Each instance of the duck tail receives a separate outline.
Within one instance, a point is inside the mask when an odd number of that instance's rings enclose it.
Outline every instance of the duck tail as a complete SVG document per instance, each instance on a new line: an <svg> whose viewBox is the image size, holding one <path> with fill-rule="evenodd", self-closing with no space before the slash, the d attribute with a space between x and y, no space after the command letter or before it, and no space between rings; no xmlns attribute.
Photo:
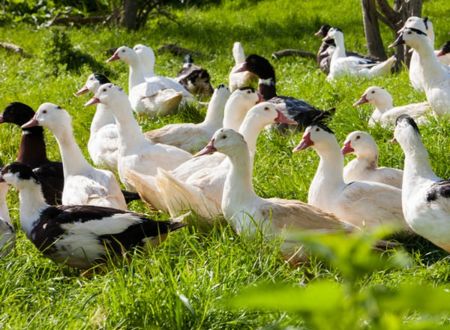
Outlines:
<svg viewBox="0 0 450 330"><path fill-rule="evenodd" d="M168 211L161 197L156 184L155 178L152 176L142 174L130 169L125 172L125 177L128 182L133 186L139 195L142 200L148 204L153 208L164 211Z"/></svg>
<svg viewBox="0 0 450 330"><path fill-rule="evenodd" d="M397 60L395 55L393 55L386 60L377 64L369 69L369 76L372 77L384 75L391 73L391 69L396 62Z"/></svg>
<svg viewBox="0 0 450 330"><path fill-rule="evenodd" d="M243 63L245 60L245 55L243 47L241 43L239 42L235 42L233 46L233 50L232 51L235 62L237 64Z"/></svg>

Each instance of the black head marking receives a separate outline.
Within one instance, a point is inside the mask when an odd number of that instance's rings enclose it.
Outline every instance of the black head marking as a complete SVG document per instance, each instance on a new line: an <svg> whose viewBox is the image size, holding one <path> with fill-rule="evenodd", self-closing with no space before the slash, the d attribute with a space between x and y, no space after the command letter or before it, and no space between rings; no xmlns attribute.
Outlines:
<svg viewBox="0 0 450 330"><path fill-rule="evenodd" d="M315 125L319 127L325 131L329 133L334 135L334 132L323 122L318 122L313 125Z"/></svg>
<svg viewBox="0 0 450 330"><path fill-rule="evenodd" d="M338 27L334 27L335 30L340 32L343 33L343 31Z"/></svg>
<svg viewBox="0 0 450 330"><path fill-rule="evenodd" d="M428 30L429 26L428 28L428 22L429 18L428 17L424 17L423 20L424 24L426 29Z"/></svg>
<svg viewBox="0 0 450 330"><path fill-rule="evenodd" d="M422 30L410 27L406 28L404 32L409 31L407 30L412 31L420 35L422 35L426 36L428 35L424 32Z"/></svg>
<svg viewBox="0 0 450 330"><path fill-rule="evenodd" d="M2 116L4 122L11 123L21 126L27 122L33 117L35 113L32 108L25 104L20 102L12 102L5 108Z"/></svg>
<svg viewBox="0 0 450 330"><path fill-rule="evenodd" d="M252 87L242 87L238 89L242 91L246 91L248 90L252 92L253 94L255 91L256 90Z"/></svg>
<svg viewBox="0 0 450 330"><path fill-rule="evenodd" d="M441 53L444 55L450 53L450 41L447 41L443 46L441 49Z"/></svg>
<svg viewBox="0 0 450 330"><path fill-rule="evenodd" d="M100 85L108 83L110 83L110 80L104 75L99 73L95 73L93 74L96 80L99 81Z"/></svg>
<svg viewBox="0 0 450 330"><path fill-rule="evenodd" d="M19 173L18 174L18 178L22 180L28 180L33 179L37 182L39 182L38 178L37 177L30 166L24 164L19 162L14 162L7 165L1 170L1 174L4 175L8 173L15 174Z"/></svg>
<svg viewBox="0 0 450 330"><path fill-rule="evenodd" d="M420 132L418 127L416 123L413 118L408 115L404 114L398 117L396 121L396 125L398 125L398 123L402 121L406 121L409 125L413 127L416 132L420 135Z"/></svg>
<svg viewBox="0 0 450 330"><path fill-rule="evenodd" d="M267 79L271 78L275 80L275 72L273 67L269 61L265 58L261 56L254 54L252 54L247 57L245 61L248 72L249 71L253 73L262 79Z"/></svg>
<svg viewBox="0 0 450 330"><path fill-rule="evenodd" d="M325 37L330 29L332 27L328 24L325 24L321 26L318 31L316 35L321 35L319 36Z"/></svg>

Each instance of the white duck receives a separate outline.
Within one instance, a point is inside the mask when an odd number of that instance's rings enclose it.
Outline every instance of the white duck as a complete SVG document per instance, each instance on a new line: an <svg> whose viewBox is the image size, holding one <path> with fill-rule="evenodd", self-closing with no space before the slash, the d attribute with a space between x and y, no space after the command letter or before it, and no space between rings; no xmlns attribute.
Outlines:
<svg viewBox="0 0 450 330"><path fill-rule="evenodd" d="M329 39L334 39L336 47L331 58L330 71L326 80L331 81L346 76L357 76L369 78L389 74L392 67L396 60L395 56L390 57L386 61L375 63L371 60L353 56L347 56L344 43L344 36L341 30L337 28L331 28L324 40Z"/></svg>
<svg viewBox="0 0 450 330"><path fill-rule="evenodd" d="M147 80L155 76L154 68L156 60L155 61L155 56L154 52L152 48L141 44L138 44L133 47L133 49L137 55L141 64L141 66L145 79Z"/></svg>
<svg viewBox="0 0 450 330"><path fill-rule="evenodd" d="M414 89L420 91L424 91L424 77L423 68L421 64L418 52L413 49L410 61L409 68L409 75L410 81ZM431 46L434 48L435 35L432 22L427 18L429 17L422 18L415 16L410 16L406 21L404 27L416 28L422 31L426 31L426 33L431 42ZM440 50L434 51L438 58L439 62L443 64L447 65L450 63L446 63L446 57L442 57L438 56L440 54ZM400 32L404 29L402 29L398 32Z"/></svg>
<svg viewBox="0 0 450 330"><path fill-rule="evenodd" d="M257 76L249 71L237 72L233 72L240 68L246 59L245 53L242 44L239 42L235 42L233 46L232 52L235 64L231 71L229 75L229 88L231 92L237 89L251 86L257 83Z"/></svg>
<svg viewBox="0 0 450 330"><path fill-rule="evenodd" d="M96 111L91 123L89 140L87 145L89 154L93 162L97 166L104 167L112 171L116 171L117 167L118 151L119 139L117 127L114 117L111 112L106 110L104 105L100 103L97 106ZM102 74L94 73L89 76L85 84L75 95L78 96L87 92L96 93L100 85L110 82L108 78Z"/></svg>
<svg viewBox="0 0 450 330"><path fill-rule="evenodd" d="M260 97L257 92L251 88L237 89L232 93L225 105L223 125L226 128L231 128L238 130L248 110L260 101ZM159 197L161 192L157 186L155 176L147 175L130 170L126 174L127 180L130 181L143 200L159 210L168 211L166 204ZM182 164L170 172L178 180L185 182L191 177L196 177L197 173L209 168L218 168L225 158L224 155L218 153L207 157L195 157Z"/></svg>
<svg viewBox="0 0 450 330"><path fill-rule="evenodd" d="M9 188L7 183L0 179L0 258L2 258L8 254L13 248L15 243L15 231L10 219L8 207L6 201L7 193Z"/></svg>
<svg viewBox="0 0 450 330"><path fill-rule="evenodd" d="M308 203L328 212L335 214L339 219L349 222L359 227L372 228L382 225L389 225L396 226L402 229L407 229L408 227L403 217L401 202L401 190L395 187L376 182L356 181L346 184L343 178L343 156L333 132L326 126L322 124L316 124L307 128L299 145L294 148L294 152L302 150L311 146L320 156L320 160L318 168L309 189L308 198Z"/></svg>
<svg viewBox="0 0 450 330"><path fill-rule="evenodd" d="M86 105L90 105L100 103L104 104L107 111L111 111L115 118L119 134L119 148L118 169L119 177L128 190L134 191L133 185L126 179L124 174L126 170L134 170L143 174L152 175L156 174L156 169L159 167L170 170L175 168L182 163L192 158L192 155L185 151L175 147L152 142L146 139L131 111L130 103L126 94L121 88L110 83L100 86L96 94Z"/></svg>
<svg viewBox="0 0 450 330"><path fill-rule="evenodd" d="M427 100L435 114L440 115L450 113L450 73L438 60L431 43L425 31L418 28L404 26L401 33L390 47L392 47L406 43L406 44L414 49L419 55L420 63L423 69L423 85Z"/></svg>
<svg viewBox="0 0 450 330"><path fill-rule="evenodd" d="M437 176L431 168L428 153L421 140L419 130L414 120L410 117L404 115L398 118L394 134L395 139L400 145L404 151L405 157L402 198L402 202L404 215L407 222L413 231L427 239L448 252L450 252L450 180L445 180Z"/></svg>
<svg viewBox="0 0 450 330"><path fill-rule="evenodd" d="M366 132L359 131L355 131L346 136L346 138L342 150L343 155L351 153L355 154L356 158L351 161L345 166L343 174L344 182L349 183L355 181L369 181L378 182L393 186L402 189L402 183L403 171L398 169L383 167L378 167L378 148L376 143L372 136Z"/></svg>
<svg viewBox="0 0 450 330"><path fill-rule="evenodd" d="M184 97L190 99L192 96L185 89L182 85L167 77L156 76L146 79L143 70L141 62L138 56L134 50L125 46L118 48L115 52L106 62L121 60L129 65L129 98L133 110L140 114L155 115L164 115L174 112Z"/></svg>
<svg viewBox="0 0 450 330"><path fill-rule="evenodd" d="M116 208L125 210L127 206L119 185L112 172L105 170L96 169L89 164L84 157L81 150L77 144L73 134L72 119L68 112L57 105L50 103L43 103L38 109L34 117L27 123L22 126L24 128L39 126L47 128L54 134L59 146L63 164L64 178L64 187L62 195L62 205L92 205Z"/></svg>
<svg viewBox="0 0 450 330"><path fill-rule="evenodd" d="M209 140L217 129L218 129L222 126L224 115L224 107L230 95L228 88L224 85L220 85L215 91L208 106L206 116L203 122L196 124L191 123L175 124L170 124L158 129L153 130L145 133L146 138L151 140L156 143L161 143L175 146L189 152L195 152L201 149Z"/></svg>
<svg viewBox="0 0 450 330"><path fill-rule="evenodd" d="M171 215L178 214L186 209L190 209L203 218L210 219L221 214L221 203L224 184L226 176L230 168L229 160L225 159L219 166L212 168L206 168L197 172L184 182L177 179L168 172L160 171L156 179L159 190L169 210ZM259 134L266 126L276 123L292 124L293 121L284 116L282 112L276 109L277 106L269 102L263 102L254 106L247 114L239 130L244 137L248 144L251 159L253 159ZM202 155L202 152L196 155Z"/></svg>
<svg viewBox="0 0 450 330"><path fill-rule="evenodd" d="M374 127L378 123L384 127L394 125L396 118L403 114L408 114L414 118L418 119L422 122L426 121L425 115L431 112L431 108L428 102L416 103L394 107L393 103L393 99L390 93L383 88L376 86L372 86L367 88L359 100L354 103L353 106L357 106L362 104L369 103L375 106L375 109L369 119L369 126Z"/></svg>
<svg viewBox="0 0 450 330"><path fill-rule="evenodd" d="M226 154L229 160L230 168L225 180L221 202L221 208L225 218L238 234L248 234L253 235L261 230L266 237L280 236L285 239L294 232L311 231L325 232L348 231L355 229L352 225L339 221L336 217L317 208L297 200L287 200L275 198L263 199L254 192L252 181L253 164L251 153L243 136L231 129L221 129L216 132L208 145L201 153L212 153L217 151ZM283 254L292 254L292 242L286 241L282 247Z"/></svg>

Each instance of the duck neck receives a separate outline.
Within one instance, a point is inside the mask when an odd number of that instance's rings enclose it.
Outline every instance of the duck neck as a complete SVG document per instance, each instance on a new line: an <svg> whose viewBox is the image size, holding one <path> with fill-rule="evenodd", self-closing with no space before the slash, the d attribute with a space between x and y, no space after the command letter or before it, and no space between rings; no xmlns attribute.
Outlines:
<svg viewBox="0 0 450 330"><path fill-rule="evenodd" d="M271 77L267 79L262 79L260 78L258 82L258 89L259 93L263 96L264 100L269 100L272 98L277 96L276 91L276 82L275 77Z"/></svg>
<svg viewBox="0 0 450 330"><path fill-rule="evenodd" d="M112 103L114 104L107 109L112 112L114 116L116 123L119 135L120 146L119 150L126 151L138 146L145 141L149 142L143 135L140 127L132 113L131 106L129 102L128 98L125 97Z"/></svg>
<svg viewBox="0 0 450 330"><path fill-rule="evenodd" d="M40 214L43 210L50 206L46 203L42 192L41 185L33 182L29 182L27 186L20 190L19 194L20 204L20 220L22 228L25 232L28 238L30 236L32 231L37 221L39 220Z"/></svg>
<svg viewBox="0 0 450 330"><path fill-rule="evenodd" d="M100 103L97 106L95 114L92 120L91 126L90 129L90 133L93 134L97 132L103 127L110 124L114 124L115 122L114 116L113 116L111 112L107 110L104 104Z"/></svg>
<svg viewBox="0 0 450 330"><path fill-rule="evenodd" d="M0 219L1 219L9 223L11 223L7 202L6 197L7 199L8 185L5 183L0 183Z"/></svg>
<svg viewBox="0 0 450 330"><path fill-rule="evenodd" d="M379 112L383 113L393 108L393 103L392 98L381 98L373 101L376 108Z"/></svg>
<svg viewBox="0 0 450 330"><path fill-rule="evenodd" d="M214 127L221 127L224 120L224 109L223 102L221 105L219 101L212 99L209 104L207 111L203 124Z"/></svg>
<svg viewBox="0 0 450 330"><path fill-rule="evenodd" d="M33 168L35 168L49 162L46 153L46 148L43 129L42 127L35 127L28 129L22 129L22 136L18 154L17 161L25 164Z"/></svg>
<svg viewBox="0 0 450 330"><path fill-rule="evenodd" d="M446 70L444 70L437 57L432 46L430 38L424 38L421 43L414 49L418 52L419 56L420 63L423 69L423 73L425 78L423 82L427 85L429 81L440 81L447 78L448 75Z"/></svg>
<svg viewBox="0 0 450 330"><path fill-rule="evenodd" d="M343 174L344 160L338 144L336 140L331 143L315 148L320 158L319 165L315 176L312 182L318 182L318 181L327 186L327 190L332 190L341 186L345 185L343 178Z"/></svg>
<svg viewBox="0 0 450 330"><path fill-rule="evenodd" d="M411 179L411 181L405 180L409 182L413 185L417 183L416 180L419 179L434 180L438 178L433 171L430 164L429 157L428 153L420 138L416 138L413 144L409 144L403 148L405 156L404 173L404 177L407 177Z"/></svg>
<svg viewBox="0 0 450 330"><path fill-rule="evenodd" d="M142 65L136 55L135 58L131 58L128 60L129 70L129 94L133 88L138 85L145 82L145 77L142 69Z"/></svg>
<svg viewBox="0 0 450 330"><path fill-rule="evenodd" d="M254 157L256 150L258 136L265 126L258 117L257 115L252 114L248 114L245 118L241 125L239 129L239 133L243 135L244 139L247 143L251 162L253 162Z"/></svg>
<svg viewBox="0 0 450 330"><path fill-rule="evenodd" d="M357 160L360 164L364 166L364 168L373 169L377 168L378 162L378 155L376 151L375 153L371 151L363 154L358 154L357 156Z"/></svg>
<svg viewBox="0 0 450 330"><path fill-rule="evenodd" d="M332 56L333 58L337 58L346 57L346 52L344 40L344 36L342 35L336 35L334 39L335 41L336 46L335 51L334 51Z"/></svg>
<svg viewBox="0 0 450 330"><path fill-rule="evenodd" d="M243 121L248 110L245 105L239 105L234 103L236 102L229 102L225 107L224 111L223 128L229 128L238 131Z"/></svg>
<svg viewBox="0 0 450 330"><path fill-rule="evenodd" d="M59 127L52 130L54 134L58 143L60 149L63 165L64 177L67 178L67 176L79 173L92 168L85 158L74 137L72 125L64 125L64 127Z"/></svg>
<svg viewBox="0 0 450 330"><path fill-rule="evenodd" d="M222 200L222 205L226 204L231 205L239 205L249 199L256 197L253 187L252 180L252 163L250 159L250 155L247 148L242 147L242 150L234 150L233 155L228 155L228 159L230 160L231 166L226 178L224 188L224 192Z"/></svg>

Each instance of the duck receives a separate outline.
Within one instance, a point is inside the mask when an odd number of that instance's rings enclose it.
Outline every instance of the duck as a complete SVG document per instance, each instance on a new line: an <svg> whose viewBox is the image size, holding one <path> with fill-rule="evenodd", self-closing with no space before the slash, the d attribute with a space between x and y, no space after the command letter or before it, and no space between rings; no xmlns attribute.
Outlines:
<svg viewBox="0 0 450 330"><path fill-rule="evenodd" d="M80 269L86 269L106 261L111 255L120 255L147 242L156 245L163 241L169 232L182 228L184 224L173 220L165 221L155 221L144 215L124 210L90 205L49 206L43 197L39 180L29 166L15 162L4 167L1 172L1 176L4 181L13 186L19 191L20 207L20 223L27 237L43 255L57 263Z"/></svg>
<svg viewBox="0 0 450 330"><path fill-rule="evenodd" d="M158 143L154 143L146 139L131 111L131 106L126 93L119 87L110 83L108 83L100 86L95 96L88 101L85 106L101 103L114 115L119 133L118 173L121 181L129 191L135 192L135 188L126 178L124 174L127 169L131 169L147 175L154 175L158 167L170 170L175 168L182 163L192 158L191 154L183 150L176 147Z"/></svg>
<svg viewBox="0 0 450 330"><path fill-rule="evenodd" d="M0 258L3 258L11 252L14 247L16 235L15 230L11 222L8 208L6 200L8 191L8 184L0 179Z"/></svg>
<svg viewBox="0 0 450 330"><path fill-rule="evenodd" d="M151 116L165 115L173 113L177 110L183 98L192 99L192 95L180 84L173 80L162 76L154 76L146 79L145 77L140 59L134 50L125 46L118 48L115 52L106 62L110 62L118 60L122 60L129 65L129 97L132 108L137 114L145 114Z"/></svg>
<svg viewBox="0 0 450 330"><path fill-rule="evenodd" d="M255 54L253 54L248 56L238 69L237 67L234 72L248 71L253 73L259 78L258 85L258 92L262 95L264 100L276 104L280 110L282 108L286 116L296 121L295 126L300 129L304 129L306 127L314 120L323 120L332 116L335 109L331 109L328 111L322 111L302 100L287 96L278 96L276 90L276 82L275 71L271 63L265 58ZM285 126L280 127L285 129Z"/></svg>
<svg viewBox="0 0 450 330"><path fill-rule="evenodd" d="M403 171L396 168L378 167L378 157L379 153L377 145L374 139L369 133L361 131L354 131L347 135L342 149L341 150L343 155L354 153L357 156L345 166L343 173L344 182L349 183L355 181L367 181L383 183L401 189L402 185Z"/></svg>
<svg viewBox="0 0 450 330"><path fill-rule="evenodd" d="M156 182L162 198L164 199L170 214L173 216L187 209L193 211L203 219L207 220L212 219L221 214L221 203L224 184L226 176L230 168L230 164L228 160L225 158L220 165L213 168L206 168L197 172L185 181L179 180L172 175L168 171L159 170L156 178ZM256 105L248 111L242 124L239 131L244 137L247 142L252 162L255 155L257 139L261 131L268 125L275 123L281 123L292 124L292 119L287 118L282 111L276 109L276 105L269 102L263 102ZM199 151L196 156L206 155L211 153Z"/></svg>
<svg viewBox="0 0 450 330"><path fill-rule="evenodd" d="M148 46L141 44L136 44L133 48L133 50L136 54L137 55L141 65L142 72L144 76L145 79L148 80L154 77L155 77L154 67L156 61L155 54L152 48Z"/></svg>
<svg viewBox="0 0 450 330"><path fill-rule="evenodd" d="M49 129L54 135L58 143L63 162L64 178L64 187L62 195L62 205L92 205L109 207L126 210L127 206L119 185L113 173L107 170L103 170L92 167L86 160L73 135L72 119L68 112L57 105L52 103L44 103L39 106L38 110L32 119L23 125L22 128L29 128L39 126Z"/></svg>
<svg viewBox="0 0 450 330"><path fill-rule="evenodd" d="M253 106L261 101L260 95L250 87L235 90L228 99L225 105L224 112L223 127L230 128L238 130L242 123L247 113ZM133 185L140 196L150 207L161 211L168 212L169 210L163 199L159 197L161 193L156 183L156 175L148 175L132 170L127 170L125 174L126 178ZM207 157L194 157L183 163L173 170L170 171L170 174L179 181L186 182L191 178L197 178L198 174L209 168L220 168L221 164L225 159L224 155L218 153Z"/></svg>
<svg viewBox="0 0 450 330"><path fill-rule="evenodd" d="M422 66L418 52L412 48L412 50L409 67L409 76L410 82L412 86L415 90L423 92L424 90L424 69ZM435 36L432 21L427 17L422 18L415 16L411 16L405 21L404 27L415 28L425 32L431 43L431 45L434 49ZM439 62L442 64L448 65L450 63L446 63L446 58L439 56L441 50L435 51L434 51L437 57ZM401 33L403 28L398 32Z"/></svg>
<svg viewBox="0 0 450 330"><path fill-rule="evenodd" d="M262 232L265 238L282 237L284 241L282 245L282 253L290 257L293 250L288 238L290 234L297 232L349 232L355 230L355 226L341 221L333 215L300 201L275 198L266 199L259 196L255 193L252 182L253 163L251 153L244 137L233 129L220 129L214 135L210 142L201 153L206 154L217 152L225 154L231 165L225 179L221 201L221 207L223 215L228 222L239 235L255 236L257 232Z"/></svg>
<svg viewBox="0 0 450 330"><path fill-rule="evenodd" d="M432 111L438 116L450 113L450 72L439 62L435 53L431 42L425 30L414 27L409 27L406 23L396 40L388 47L393 47L404 44L412 48L418 53L421 67L423 68L423 85L427 101L431 107Z"/></svg>
<svg viewBox="0 0 450 330"><path fill-rule="evenodd" d="M436 52L436 56L438 57L439 62L448 66L450 66L450 40L449 40Z"/></svg>
<svg viewBox="0 0 450 330"><path fill-rule="evenodd" d="M336 46L333 39L326 39L321 41L322 42L317 53L316 58L317 64L321 71L328 75L330 67L331 59ZM323 24L319 29L314 35L322 39L326 37L328 32L332 27L328 24ZM358 57L362 59L371 61L375 64L377 60L373 59L373 58L356 53L357 52L346 51L346 56Z"/></svg>
<svg viewBox="0 0 450 330"><path fill-rule="evenodd" d="M408 114L422 123L428 122L425 116L431 112L431 108L428 102L415 103L402 106L393 107L393 99L390 93L384 88L377 86L371 86L366 89L358 101L353 104L354 107L367 103L374 105L375 109L369 119L368 123L371 128L379 124L383 127L386 127L395 125L395 119L402 114Z"/></svg>
<svg viewBox="0 0 450 330"><path fill-rule="evenodd" d="M217 129L222 127L225 105L230 95L228 88L222 84L215 91L208 106L206 116L203 122L196 124L191 123L175 124L170 124L158 129L153 130L145 133L146 138L156 143L161 143L174 146L189 152L196 152L202 148L209 140Z"/></svg>
<svg viewBox="0 0 450 330"><path fill-rule="evenodd" d="M233 45L232 52L235 64L231 70L229 76L229 88L231 92L235 91L235 90L240 88L251 87L256 84L257 80L257 76L253 73L245 70L241 71L237 71L242 65L245 61L246 57L245 58L245 53L243 47L241 43L237 41Z"/></svg>
<svg viewBox="0 0 450 330"><path fill-rule="evenodd" d="M373 60L351 56L347 56L346 53L344 41L344 33L338 28L331 28L328 32L324 40L330 39L334 40L336 47L331 58L330 69L327 79L330 82L345 76L349 76L371 78L388 74L390 73L392 67L396 61L396 57L392 56L383 62L373 62Z"/></svg>
<svg viewBox="0 0 450 330"><path fill-rule="evenodd" d="M389 225L400 230L409 230L403 216L401 200L401 190L395 187L376 182L362 181L353 181L349 183L345 183L343 176L344 159L333 131L323 123L315 123L307 128L300 143L292 151L297 152L311 147L319 154L320 160L319 165L308 192L308 203L325 211L333 214L342 220L361 228L370 230L381 225Z"/></svg>
<svg viewBox="0 0 450 330"><path fill-rule="evenodd" d="M46 202L52 205L62 204L62 195L64 184L64 179L63 166L61 162L52 161L47 158L46 146L42 127L34 127L30 128L22 128L22 136L16 160L30 166L41 181L44 195ZM9 123L21 126L33 118L35 114L34 110L29 106L20 102L13 102L6 106L3 112L0 116L0 124Z"/></svg>
<svg viewBox="0 0 450 330"><path fill-rule="evenodd" d="M111 171L117 170L117 166L119 139L117 127L114 117L111 112L106 110L103 104L98 104L96 111L91 123L90 130L90 135L87 146L89 154L95 166L103 167ZM88 92L95 94L98 90L99 86L110 82L108 78L102 74L94 73L88 77L84 86L74 94L79 96Z"/></svg>
<svg viewBox="0 0 450 330"><path fill-rule="evenodd" d="M187 54L184 59L184 62L181 70L177 73L176 81L185 87L191 94L196 96L201 99L205 99L211 97L214 91L214 89L211 83L211 79L210 75L207 70L195 64L191 55Z"/></svg>
<svg viewBox="0 0 450 330"><path fill-rule="evenodd" d="M430 162L428 153L421 139L420 132L413 118L407 115L403 115L398 118L394 132L394 137L402 149L405 155L403 178L402 201L404 215L407 223L415 233L430 241L444 250L450 253L450 180L446 180L439 177L433 172Z"/></svg>

